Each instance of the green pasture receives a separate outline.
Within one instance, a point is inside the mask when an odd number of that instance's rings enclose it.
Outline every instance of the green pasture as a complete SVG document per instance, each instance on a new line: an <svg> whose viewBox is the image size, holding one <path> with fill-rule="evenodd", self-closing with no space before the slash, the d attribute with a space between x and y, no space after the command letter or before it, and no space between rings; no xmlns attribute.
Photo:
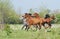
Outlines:
<svg viewBox="0 0 60 39"><path fill-rule="evenodd" d="M51 28L51 32L45 32L45 29L43 28L40 30L34 31L30 29L29 31L23 30L21 30L22 25L10 25L10 26L12 33L9 34L11 35L7 35L5 30L0 30L0 39L60 39L60 26L59 28L60 25L58 24L54 24L56 25L52 25L55 27Z"/></svg>

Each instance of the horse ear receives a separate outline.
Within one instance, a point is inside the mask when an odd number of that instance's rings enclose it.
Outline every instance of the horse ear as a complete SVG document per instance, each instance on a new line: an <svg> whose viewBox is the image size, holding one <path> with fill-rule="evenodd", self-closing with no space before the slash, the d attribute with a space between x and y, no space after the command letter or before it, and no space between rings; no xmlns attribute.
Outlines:
<svg viewBox="0 0 60 39"><path fill-rule="evenodd" d="M29 13L30 16L33 14Z"/></svg>

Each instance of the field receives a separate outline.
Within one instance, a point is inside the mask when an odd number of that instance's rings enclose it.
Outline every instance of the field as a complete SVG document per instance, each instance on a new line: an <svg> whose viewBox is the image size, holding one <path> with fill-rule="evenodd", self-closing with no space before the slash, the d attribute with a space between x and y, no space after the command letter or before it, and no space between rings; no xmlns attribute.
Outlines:
<svg viewBox="0 0 60 39"><path fill-rule="evenodd" d="M51 27L51 32L45 32L45 29L43 28L39 31L40 30L34 31L30 29L29 31L23 30L21 30L21 26L23 25L19 25L15 24L17 25L10 25L11 27L12 33L8 36L7 36L5 31L3 30L4 31L0 30L0 39L60 39L60 24L53 24L52 29Z"/></svg>

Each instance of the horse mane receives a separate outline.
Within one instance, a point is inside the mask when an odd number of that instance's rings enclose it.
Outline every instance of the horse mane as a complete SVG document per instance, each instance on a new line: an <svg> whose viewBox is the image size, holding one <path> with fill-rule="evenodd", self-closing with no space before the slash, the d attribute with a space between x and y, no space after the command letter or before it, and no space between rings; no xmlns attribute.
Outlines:
<svg viewBox="0 0 60 39"><path fill-rule="evenodd" d="M33 16L31 15L33 14L29 13L30 16Z"/></svg>
<svg viewBox="0 0 60 39"><path fill-rule="evenodd" d="M28 13L25 13L25 15L28 15Z"/></svg>

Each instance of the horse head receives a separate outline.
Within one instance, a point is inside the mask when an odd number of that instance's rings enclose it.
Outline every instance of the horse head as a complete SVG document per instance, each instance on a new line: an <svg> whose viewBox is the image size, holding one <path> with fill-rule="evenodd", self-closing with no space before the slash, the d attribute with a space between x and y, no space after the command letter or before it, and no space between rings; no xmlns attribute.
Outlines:
<svg viewBox="0 0 60 39"><path fill-rule="evenodd" d="M33 15L29 13L25 13L24 16L21 17L23 17L27 19L28 18L29 20L32 16L30 15Z"/></svg>
<svg viewBox="0 0 60 39"><path fill-rule="evenodd" d="M52 20L55 20L55 16L53 14L51 17Z"/></svg>
<svg viewBox="0 0 60 39"><path fill-rule="evenodd" d="M34 13L33 16L37 18L41 18L40 17L38 13Z"/></svg>
<svg viewBox="0 0 60 39"><path fill-rule="evenodd" d="M26 18L27 18L28 13L26 13L21 17Z"/></svg>

